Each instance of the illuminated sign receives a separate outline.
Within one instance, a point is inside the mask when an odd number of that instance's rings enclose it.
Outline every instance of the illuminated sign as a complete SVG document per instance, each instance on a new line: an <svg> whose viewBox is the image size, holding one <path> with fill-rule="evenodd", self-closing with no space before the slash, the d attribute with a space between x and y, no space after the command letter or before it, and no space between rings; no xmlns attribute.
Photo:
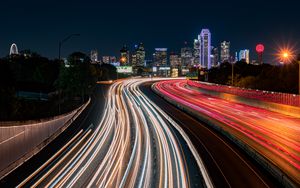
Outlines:
<svg viewBox="0 0 300 188"><path fill-rule="evenodd" d="M129 73L129 74L133 73L133 71L132 66L117 66L119 67L115 67L117 68L117 72L120 73Z"/></svg>
<svg viewBox="0 0 300 188"><path fill-rule="evenodd" d="M115 63L112 63L110 64L116 67L120 66L120 62L113 62Z"/></svg>
<svg viewBox="0 0 300 188"><path fill-rule="evenodd" d="M160 72L161 71L170 70L170 67L159 67Z"/></svg>
<svg viewBox="0 0 300 188"><path fill-rule="evenodd" d="M155 48L155 51L167 51L167 48Z"/></svg>

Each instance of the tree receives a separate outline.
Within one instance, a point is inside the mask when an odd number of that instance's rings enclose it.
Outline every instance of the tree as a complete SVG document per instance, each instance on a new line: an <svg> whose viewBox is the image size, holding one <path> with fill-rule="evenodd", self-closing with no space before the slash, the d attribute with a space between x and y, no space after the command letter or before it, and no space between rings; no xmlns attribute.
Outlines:
<svg viewBox="0 0 300 188"><path fill-rule="evenodd" d="M14 114L15 114L18 108L18 103L17 99L15 95L15 79L13 75L13 73L9 65L9 62L1 60L0 61L0 86L1 84L0 91L0 119L7 119L13 115Z"/></svg>
<svg viewBox="0 0 300 188"><path fill-rule="evenodd" d="M108 64L102 64L100 67L102 74L100 78L100 80L110 80L117 79L117 70L115 66Z"/></svg>
<svg viewBox="0 0 300 188"><path fill-rule="evenodd" d="M60 72L58 79L56 82L56 87L58 88L59 92L63 94L63 96L64 96L70 99L71 98L81 97L82 101L84 100L85 96L90 95L94 88L97 80L97 77L95 67L90 64L90 60L88 56L80 52L75 52L68 57L69 67L64 66L66 65L61 65Z"/></svg>

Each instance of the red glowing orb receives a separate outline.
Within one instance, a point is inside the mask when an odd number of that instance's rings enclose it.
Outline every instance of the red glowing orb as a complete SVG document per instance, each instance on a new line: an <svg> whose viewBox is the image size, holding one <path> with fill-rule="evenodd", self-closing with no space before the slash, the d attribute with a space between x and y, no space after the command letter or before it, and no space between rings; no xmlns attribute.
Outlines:
<svg viewBox="0 0 300 188"><path fill-rule="evenodd" d="M262 44L258 44L256 47L256 51L259 53L263 53L265 49L264 45Z"/></svg>

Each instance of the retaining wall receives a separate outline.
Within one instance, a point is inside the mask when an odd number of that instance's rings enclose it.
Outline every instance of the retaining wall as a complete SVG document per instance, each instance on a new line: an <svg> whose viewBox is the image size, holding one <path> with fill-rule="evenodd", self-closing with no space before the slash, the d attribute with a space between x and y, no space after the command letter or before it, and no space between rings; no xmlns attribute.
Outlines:
<svg viewBox="0 0 300 188"><path fill-rule="evenodd" d="M11 122L0 122L0 179L2 178L11 171L21 165L38 152L54 139L70 125L80 114L87 106L90 102L90 98L89 101L85 104L73 111L69 113L54 117L37 121Z"/></svg>

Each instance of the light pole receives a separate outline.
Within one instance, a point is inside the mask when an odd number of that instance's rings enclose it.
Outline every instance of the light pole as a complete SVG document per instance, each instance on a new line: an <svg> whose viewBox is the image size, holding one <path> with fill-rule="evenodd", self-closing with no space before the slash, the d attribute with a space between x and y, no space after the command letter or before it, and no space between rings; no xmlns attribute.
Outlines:
<svg viewBox="0 0 300 188"><path fill-rule="evenodd" d="M283 53L282 51L281 57L283 61L283 63L286 63L290 61L292 56L293 58L294 56L288 51L284 51ZM296 59L296 61L298 64L299 73L297 74L299 74L298 79L298 93L300 96L300 54L299 54Z"/></svg>
<svg viewBox="0 0 300 188"><path fill-rule="evenodd" d="M232 64L232 86L234 86L234 62L230 63Z"/></svg>
<svg viewBox="0 0 300 188"><path fill-rule="evenodd" d="M58 56L59 60L59 64L61 61L61 48L64 43L74 36L80 36L80 34L70 34L70 35L63 39L64 40L59 41L59 58ZM58 109L60 115L61 112L61 107L60 105L61 93L59 89L59 94Z"/></svg>
<svg viewBox="0 0 300 188"><path fill-rule="evenodd" d="M80 36L80 34L70 34L70 35L63 39L64 40L59 41L59 54L58 58L59 56L59 61L61 61L61 49L62 45L66 42L71 38L75 36Z"/></svg>
<svg viewBox="0 0 300 188"><path fill-rule="evenodd" d="M298 93L300 96L300 54L298 54L296 62L297 60L298 64L299 69L298 67L299 70L298 75L299 73L298 87Z"/></svg>

